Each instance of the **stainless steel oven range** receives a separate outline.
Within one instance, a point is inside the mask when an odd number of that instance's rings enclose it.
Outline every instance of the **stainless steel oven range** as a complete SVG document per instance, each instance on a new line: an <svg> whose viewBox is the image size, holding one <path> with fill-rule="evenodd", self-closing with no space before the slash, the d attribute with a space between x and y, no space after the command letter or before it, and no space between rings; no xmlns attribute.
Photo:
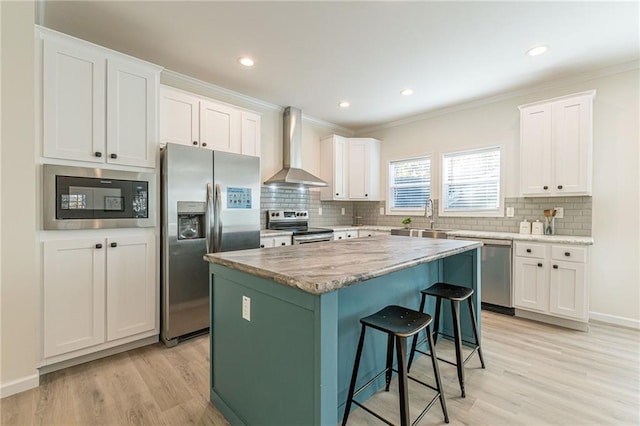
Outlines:
<svg viewBox="0 0 640 426"><path fill-rule="evenodd" d="M267 228L273 230L283 230L293 232L292 244L303 244L327 241L333 241L333 230L322 228L311 228L308 226L309 216L308 211L300 210L267 210Z"/></svg>

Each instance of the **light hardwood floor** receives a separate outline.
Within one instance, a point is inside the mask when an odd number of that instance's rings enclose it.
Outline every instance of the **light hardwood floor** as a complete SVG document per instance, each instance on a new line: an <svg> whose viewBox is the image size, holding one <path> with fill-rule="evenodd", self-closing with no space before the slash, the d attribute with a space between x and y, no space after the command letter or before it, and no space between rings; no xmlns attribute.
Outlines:
<svg viewBox="0 0 640 426"><path fill-rule="evenodd" d="M487 368L483 371L475 355L468 363L466 369L467 398L460 397L455 368L445 363L439 363L452 425L640 425L640 331L593 323L588 334L483 311L483 347ZM224 418L209 401L209 365L208 336L201 336L167 350L161 343L42 376L39 388L0 400L1 425L61 424L70 425L185 425L189 424L226 425ZM397 397L392 385L391 393L379 392L365 403L397 422ZM414 418L420 411L429 391L410 382L411 412ZM355 409L348 420L350 425L376 425L382 423L360 409ZM415 362L411 373L428 381L431 377L430 365L425 356ZM420 425L444 424L440 407L436 404L421 421ZM452 345L446 340L437 344L438 355L453 359Z"/></svg>

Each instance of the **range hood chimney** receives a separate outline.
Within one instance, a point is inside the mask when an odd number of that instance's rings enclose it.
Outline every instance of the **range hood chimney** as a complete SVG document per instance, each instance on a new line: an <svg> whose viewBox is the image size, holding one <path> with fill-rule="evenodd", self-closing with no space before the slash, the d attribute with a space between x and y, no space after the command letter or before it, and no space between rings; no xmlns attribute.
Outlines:
<svg viewBox="0 0 640 426"><path fill-rule="evenodd" d="M300 109L292 107L286 107L283 114L283 169L264 182L267 185L292 186L299 187L303 186L310 187L327 187L327 183L302 169L302 113Z"/></svg>

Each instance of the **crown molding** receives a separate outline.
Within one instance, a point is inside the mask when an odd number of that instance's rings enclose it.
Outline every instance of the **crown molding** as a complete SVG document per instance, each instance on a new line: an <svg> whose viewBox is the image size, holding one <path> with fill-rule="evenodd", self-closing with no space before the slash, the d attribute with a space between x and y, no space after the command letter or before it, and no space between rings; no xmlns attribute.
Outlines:
<svg viewBox="0 0 640 426"><path fill-rule="evenodd" d="M594 79L613 75L629 71L640 68L640 60L632 61L561 79L555 80L529 87L467 102L453 105L375 126L360 129L355 132L356 135L360 135L381 130L400 126L456 112L526 95L541 91L560 87L575 83L587 81Z"/></svg>

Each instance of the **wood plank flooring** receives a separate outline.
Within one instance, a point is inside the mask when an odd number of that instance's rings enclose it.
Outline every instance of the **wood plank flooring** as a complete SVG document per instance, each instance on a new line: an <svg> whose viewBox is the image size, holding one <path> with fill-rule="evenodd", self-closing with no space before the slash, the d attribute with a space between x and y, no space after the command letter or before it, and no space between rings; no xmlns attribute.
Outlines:
<svg viewBox="0 0 640 426"><path fill-rule="evenodd" d="M439 362L451 425L640 425L640 331L593 323L588 334L483 311L483 349L487 368L482 370L476 355L466 365L467 398L461 399L455 367ZM1 425L227 425L225 419L209 401L209 336L201 336L169 349L160 343L45 375L38 388L0 400ZM379 392L365 403L397 423L397 395L393 384L391 392ZM430 391L410 381L411 413L413 419L420 412ZM361 409L354 409L349 419L349 425L377 425L382 423ZM427 357L415 361L411 374L429 382L433 378ZM421 421L420 425L444 424L440 405L435 405ZM437 344L438 356L453 359L453 347L447 340Z"/></svg>

